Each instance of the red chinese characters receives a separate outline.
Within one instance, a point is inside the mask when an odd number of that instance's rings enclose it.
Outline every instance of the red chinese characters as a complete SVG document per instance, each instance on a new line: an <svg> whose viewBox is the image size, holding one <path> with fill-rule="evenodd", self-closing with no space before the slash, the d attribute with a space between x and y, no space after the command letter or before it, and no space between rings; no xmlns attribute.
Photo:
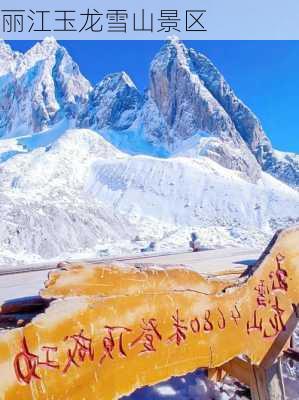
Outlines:
<svg viewBox="0 0 299 400"><path fill-rule="evenodd" d="M247 333L249 334L253 331L260 331L264 338L271 338L275 337L282 331L286 329L285 324L282 317L285 311L279 304L279 300L276 295L273 302L271 305L271 311L272 315L266 318L258 317L258 311L256 310L254 311L253 322L247 322Z"/></svg>
<svg viewBox="0 0 299 400"><path fill-rule="evenodd" d="M269 273L269 281L260 280L256 288L257 294L256 303L257 301L257 307L254 311L252 321L247 321L247 333L249 334L253 331L260 331L264 338L272 338L277 336L281 331L285 330L285 323L283 320L283 315L285 311L280 304L278 294L286 294L288 290L288 281L287 283L288 276L287 271L282 267L285 260L285 257L280 254L276 255L276 270ZM259 316L259 308L263 308L271 316Z"/></svg>
<svg viewBox="0 0 299 400"><path fill-rule="evenodd" d="M250 332L255 331L262 331L262 327L263 323L262 318L258 318L257 311L258 310L254 310L253 318L252 322L248 321L247 322L247 333L250 334Z"/></svg>
<svg viewBox="0 0 299 400"><path fill-rule="evenodd" d="M282 268L282 266L285 260L285 257L280 254L278 254L276 258L277 267L276 271L272 271L269 275L269 277L271 281L271 288L272 292L277 291L287 292L288 290L288 285L287 281L288 275L286 270Z"/></svg>
<svg viewBox="0 0 299 400"><path fill-rule="evenodd" d="M279 301L277 296L275 296L275 299L271 307L273 311L273 316L269 318L269 324L270 330L269 328L265 328L263 334L264 338L270 338L274 337L280 332L285 330L286 328L285 324L282 318L283 313L284 314L285 310L281 308L280 304L279 306Z"/></svg>
<svg viewBox="0 0 299 400"><path fill-rule="evenodd" d="M162 340L162 336L158 329L157 323L157 319L151 318L147 321L143 318L141 326L142 332L136 339L131 342L130 347L134 347L135 345L140 344L142 345L142 349L140 353L152 352L157 350L156 349L154 342L156 340L160 341Z"/></svg>
<svg viewBox="0 0 299 400"><path fill-rule="evenodd" d="M106 331L107 329L107 334L103 339L103 343L104 353L101 357L100 360L100 364L104 363L105 358L110 357L108 358L113 359L113 353L116 347L118 340L118 349L119 355L123 357L127 357L124 347L123 339L123 335L128 332L131 332L131 329L121 326L105 326Z"/></svg>
<svg viewBox="0 0 299 400"><path fill-rule="evenodd" d="M167 339L171 342L175 342L178 347L180 344L186 340L186 333L188 329L188 327L184 324L184 320L179 318L179 311L177 308L175 315L172 315L173 324L174 330L175 332Z"/></svg>
<svg viewBox="0 0 299 400"><path fill-rule="evenodd" d="M260 280L258 286L254 289L258 292L256 300L258 306L265 307L267 306L267 297L265 296L269 295L269 290L267 286L266 287L265 282L264 280Z"/></svg>
<svg viewBox="0 0 299 400"><path fill-rule="evenodd" d="M237 327L238 325L238 323L241 318L241 315L239 310L237 306L238 305L234 305L234 309L232 310L231 311L231 318L234 322Z"/></svg>
<svg viewBox="0 0 299 400"><path fill-rule="evenodd" d="M92 344L92 339L84 336L83 333L83 328L79 334L65 337L65 341L69 340L73 340L73 347L68 349L67 354L68 357L67 362L63 369L63 373L66 373L72 365L79 367L81 362L82 364L87 358L93 361L94 359L94 350Z"/></svg>
<svg viewBox="0 0 299 400"><path fill-rule="evenodd" d="M14 360L14 368L17 379L21 383L29 384L33 380L40 380L41 378L37 371L38 367L51 368L58 369L60 364L51 357L57 352L57 347L43 346L41 350L45 353L45 358L40 360L40 357L30 351L25 337L24 337L21 344L21 350L16 356Z"/></svg>

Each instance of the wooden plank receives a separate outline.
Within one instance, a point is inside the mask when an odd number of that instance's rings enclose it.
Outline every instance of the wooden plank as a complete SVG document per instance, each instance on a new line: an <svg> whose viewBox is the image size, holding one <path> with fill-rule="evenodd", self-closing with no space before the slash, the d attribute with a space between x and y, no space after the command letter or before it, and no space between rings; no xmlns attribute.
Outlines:
<svg viewBox="0 0 299 400"><path fill-rule="evenodd" d="M100 264L96 265L88 264L69 264L61 270L50 272L48 281L45 284L46 288L39 293L45 298L60 298L72 296L89 296L100 295L104 296L123 295L129 295L139 293L161 293L167 291L178 291L188 290L204 294L214 294L220 292L234 282L226 280L205 278L193 270L185 267L179 266L136 265L110 265Z"/></svg>
<svg viewBox="0 0 299 400"><path fill-rule="evenodd" d="M240 358L234 358L234 359L223 365L223 367L222 367L228 375L235 378L242 383L248 386L250 386L251 380L251 365L246 361Z"/></svg>
<svg viewBox="0 0 299 400"><path fill-rule="evenodd" d="M269 348L264 358L259 366L252 366L251 375L251 383L250 383L252 399L255 400L285 400L286 397L285 392L283 376L281 366L281 355L289 344L293 333L298 323L298 311L297 313L298 306L293 303L293 312L290 316L283 329L277 336Z"/></svg>
<svg viewBox="0 0 299 400"><path fill-rule="evenodd" d="M47 297L59 297L59 301L53 301L47 309L26 326L0 335L0 375L6 377L0 381L0 395L7 400L48 400L52 399L79 400L83 398L108 400L117 399L132 392L136 388L161 382L173 376L180 376L199 368L219 368L241 354L251 361L255 378L252 382L259 396L267 390L272 379L270 362L283 348L297 317L293 305L299 303L298 281L299 229L289 229L276 235L264 256L241 280L215 290L215 281L190 272L179 266L168 268L149 267L138 269L125 266L98 265L92 269L79 266L60 272L43 293Z"/></svg>
<svg viewBox="0 0 299 400"><path fill-rule="evenodd" d="M31 296L7 301L1 304L0 305L0 315L2 314L27 313L34 312L38 313L45 309L51 302L47 299L43 298L39 296Z"/></svg>
<svg viewBox="0 0 299 400"><path fill-rule="evenodd" d="M226 374L226 371L221 367L217 368L208 369L208 377L211 381L215 382L219 382L223 380Z"/></svg>

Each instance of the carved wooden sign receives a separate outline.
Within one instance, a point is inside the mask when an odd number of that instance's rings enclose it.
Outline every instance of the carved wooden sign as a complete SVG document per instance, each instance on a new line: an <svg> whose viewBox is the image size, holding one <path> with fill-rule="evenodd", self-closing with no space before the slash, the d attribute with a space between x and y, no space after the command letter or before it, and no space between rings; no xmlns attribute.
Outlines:
<svg viewBox="0 0 299 400"><path fill-rule="evenodd" d="M73 265L50 274L46 287L41 293L44 298L56 298L45 311L25 326L0 333L0 398L7 400L48 400L117 399L132 392L137 388L163 381L171 377L185 374L201 367L210 368L221 366L240 354L257 366L263 361L277 338L287 332L289 323L297 311L299 300L299 229L292 228L277 234L257 264L241 278L233 282L204 278L194 271L181 267L137 267L100 265L93 266Z"/></svg>

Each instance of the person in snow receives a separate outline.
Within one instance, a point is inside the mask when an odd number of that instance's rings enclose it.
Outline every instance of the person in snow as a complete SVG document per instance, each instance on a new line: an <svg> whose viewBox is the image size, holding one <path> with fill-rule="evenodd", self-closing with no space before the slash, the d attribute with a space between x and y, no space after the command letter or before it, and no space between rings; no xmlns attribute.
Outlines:
<svg viewBox="0 0 299 400"><path fill-rule="evenodd" d="M189 246L191 247L193 252L197 252L200 251L200 244L197 233L196 232L192 232L191 235L191 241L189 242Z"/></svg>
<svg viewBox="0 0 299 400"><path fill-rule="evenodd" d="M152 241L153 242L150 242L148 246L146 248L142 248L141 251L142 252L146 252L155 251L156 247L156 242Z"/></svg>

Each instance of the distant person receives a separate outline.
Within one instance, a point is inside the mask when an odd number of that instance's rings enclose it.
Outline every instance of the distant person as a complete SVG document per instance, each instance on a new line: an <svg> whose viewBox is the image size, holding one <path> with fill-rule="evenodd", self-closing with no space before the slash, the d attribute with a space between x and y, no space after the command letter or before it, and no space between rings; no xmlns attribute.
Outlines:
<svg viewBox="0 0 299 400"><path fill-rule="evenodd" d="M190 246L193 252L197 252L201 250L200 246L200 242L198 238L198 236L196 232L192 232L191 235L191 241L189 242L189 246Z"/></svg>
<svg viewBox="0 0 299 400"><path fill-rule="evenodd" d="M153 242L150 242L148 246L146 248L142 248L141 251L142 252L148 252L155 251L156 247L156 242L152 241Z"/></svg>

